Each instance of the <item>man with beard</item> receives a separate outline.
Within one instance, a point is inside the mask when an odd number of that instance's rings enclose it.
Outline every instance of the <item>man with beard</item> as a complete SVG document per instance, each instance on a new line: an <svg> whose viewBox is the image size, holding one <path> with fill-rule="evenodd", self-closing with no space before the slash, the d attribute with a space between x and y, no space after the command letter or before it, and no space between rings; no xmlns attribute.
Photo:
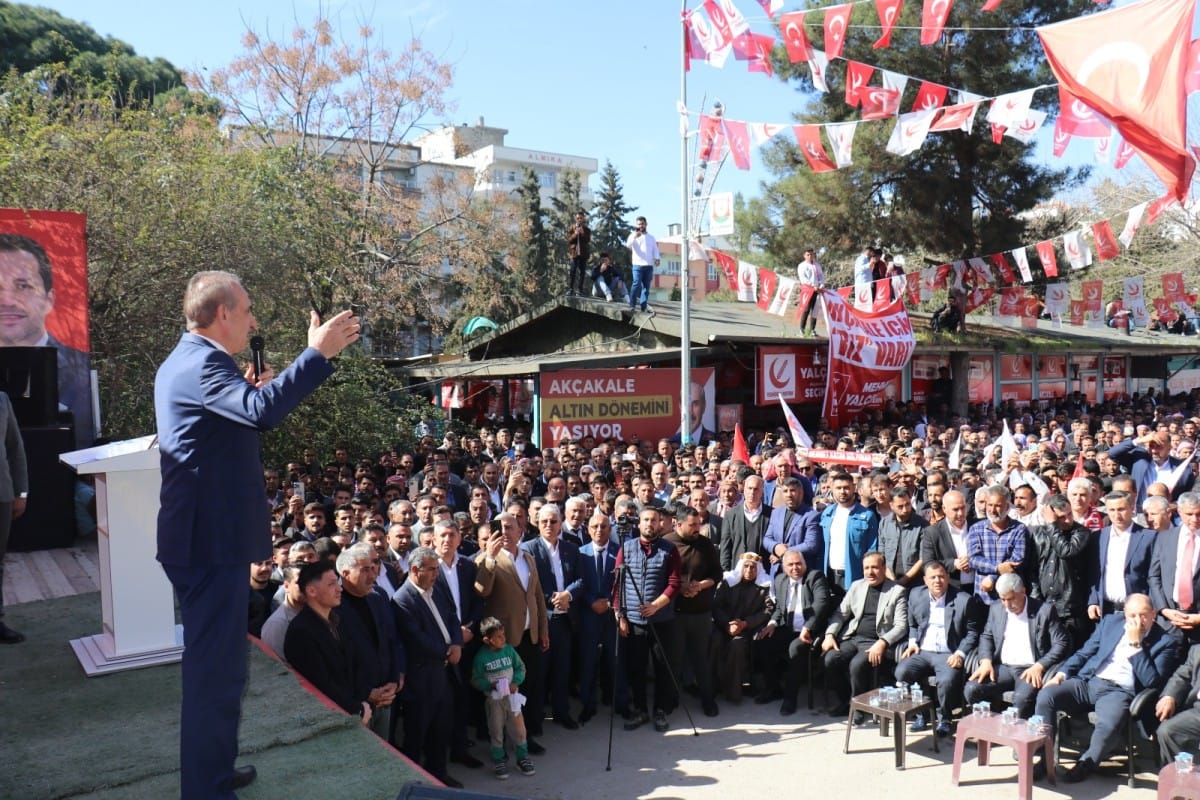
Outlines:
<svg viewBox="0 0 1200 800"><path fill-rule="evenodd" d="M1009 504L1009 491L1003 486L992 485L980 490L985 495L984 508L986 518L978 521L969 529L967 546L971 568L975 575L974 592L986 603L991 604L995 598L995 582L999 575L1018 571L1024 558L1027 533L1025 526L1008 516Z"/></svg>

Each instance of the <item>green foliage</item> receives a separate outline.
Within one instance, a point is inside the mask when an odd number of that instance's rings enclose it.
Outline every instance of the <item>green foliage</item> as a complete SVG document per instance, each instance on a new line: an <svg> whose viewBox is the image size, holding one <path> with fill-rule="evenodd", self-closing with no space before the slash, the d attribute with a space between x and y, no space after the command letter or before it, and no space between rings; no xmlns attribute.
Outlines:
<svg viewBox="0 0 1200 800"><path fill-rule="evenodd" d="M0 1L0 74L14 70L20 74L37 73L60 93L76 90L82 85L104 87L119 106L150 100L183 85L183 76L173 65L161 58L150 59L137 55L131 46L111 37L103 37L87 24L66 18L50 9Z"/></svg>
<svg viewBox="0 0 1200 800"><path fill-rule="evenodd" d="M550 240L545 223L546 214L542 206L539 180L533 169L525 167L522 182L516 191L520 202L521 250L520 267L533 282L535 286L543 287L542 292L550 285ZM519 315L520 311L516 311L507 318Z"/></svg>
<svg viewBox="0 0 1200 800"><path fill-rule="evenodd" d="M866 122L856 128L853 166L821 174L812 173L795 144L779 136L764 152L764 160L776 179L766 186L763 202L750 201L743 214L755 243L761 243L773 266L794 265L807 245L830 249L823 262L836 277L835 258L850 257L872 242L906 253L946 260L1011 248L1022 241L1027 223L1018 215L1081 179L1086 173L1045 167L1034 160L1034 148L1009 139L996 146L989 135L985 103L977 114L972 132L932 133L917 153L895 157L884 150L895 122ZM1051 81L1033 27L1074 16L1090 5L1084 0L1032 0L1023 4L1005 3L988 16L988 29L949 31L935 46L919 46L920 4L907 3L898 20L890 48L873 50L877 19L872 6L856 5L845 57L988 97ZM859 111L845 104L843 71L840 65L832 71L829 94L809 94L796 120L804 124L858 119ZM776 50L778 75L804 92L813 92L806 64L789 64L782 48ZM963 8L952 9L948 28L963 28L978 10ZM903 113L911 110L921 81L910 80L899 107ZM1055 107L1057 99L1052 91L1037 94L1038 105ZM878 69L870 85L880 83Z"/></svg>
<svg viewBox="0 0 1200 800"><path fill-rule="evenodd" d="M616 168L610 161L606 161L600 175L600 188L596 195L596 201L591 213L592 227L592 251L597 254L606 251L611 254L613 262L625 275L629 275L631 261L629 252L625 247L625 241L632 227L628 217L638 209L625 203L619 174Z"/></svg>
<svg viewBox="0 0 1200 800"><path fill-rule="evenodd" d="M551 260L554 265L563 265L563 269L553 269L556 279L565 274L565 265L569 262L568 253L567 234L574 225L575 212L583 210L581 197L582 191L580 172L569 168L561 173L560 179L546 216L550 246ZM554 285L556 289L565 285L565 281L557 280Z"/></svg>

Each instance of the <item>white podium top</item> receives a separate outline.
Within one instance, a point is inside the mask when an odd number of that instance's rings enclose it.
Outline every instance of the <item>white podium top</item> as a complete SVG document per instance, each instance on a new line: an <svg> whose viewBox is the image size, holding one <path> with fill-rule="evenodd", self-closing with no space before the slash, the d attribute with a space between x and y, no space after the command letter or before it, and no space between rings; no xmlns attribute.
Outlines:
<svg viewBox="0 0 1200 800"><path fill-rule="evenodd" d="M149 470L158 470L160 465L160 457L155 434L61 454L60 460L70 466L78 474L91 474Z"/></svg>

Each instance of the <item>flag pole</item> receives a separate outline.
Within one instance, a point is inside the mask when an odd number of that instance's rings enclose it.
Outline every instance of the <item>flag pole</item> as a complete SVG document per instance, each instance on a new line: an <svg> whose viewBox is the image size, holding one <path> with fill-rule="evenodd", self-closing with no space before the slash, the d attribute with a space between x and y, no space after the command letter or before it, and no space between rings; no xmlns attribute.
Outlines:
<svg viewBox="0 0 1200 800"><path fill-rule="evenodd" d="M680 442L681 446L690 443L692 430L690 414L691 368L690 325L689 205L688 146L688 125L681 125L681 153L680 170L681 191L680 284L681 315L680 320L681 329ZM688 55L687 0L681 0L680 102L685 114L687 105L687 67Z"/></svg>

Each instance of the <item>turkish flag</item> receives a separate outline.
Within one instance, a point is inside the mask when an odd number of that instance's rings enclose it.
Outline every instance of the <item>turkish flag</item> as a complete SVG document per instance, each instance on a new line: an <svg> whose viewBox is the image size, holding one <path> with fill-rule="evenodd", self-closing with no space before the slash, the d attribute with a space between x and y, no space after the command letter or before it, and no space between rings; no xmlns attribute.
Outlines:
<svg viewBox="0 0 1200 800"><path fill-rule="evenodd" d="M847 61L846 84L846 103L852 107L858 107L860 100L860 90L866 87L875 69L873 66L851 60Z"/></svg>
<svg viewBox="0 0 1200 800"><path fill-rule="evenodd" d="M944 104L948 90L946 86L924 81L919 88L912 110L917 111L939 108Z"/></svg>
<svg viewBox="0 0 1200 800"><path fill-rule="evenodd" d="M848 3L826 8L824 22L824 48L827 55L830 59L840 57L843 51L849 20L854 5Z"/></svg>
<svg viewBox="0 0 1200 800"><path fill-rule="evenodd" d="M740 170L750 170L750 148L749 129L745 121L724 120L724 131L729 144L730 152L735 165Z"/></svg>
<svg viewBox="0 0 1200 800"><path fill-rule="evenodd" d="M1054 243L1051 241L1042 241L1036 247L1039 259L1042 264L1044 273L1048 277L1056 277L1059 275Z"/></svg>
<svg viewBox="0 0 1200 800"><path fill-rule="evenodd" d="M900 11L903 0L875 0L875 7L879 16L882 30L881 36L873 45L873 49L885 48L890 46L891 33Z"/></svg>
<svg viewBox="0 0 1200 800"><path fill-rule="evenodd" d="M747 30L733 39L732 44L732 49L735 59L739 60L752 61L763 58L769 54L774 44L774 37L768 35L756 34Z"/></svg>
<svg viewBox="0 0 1200 800"><path fill-rule="evenodd" d="M1002 283L1009 284L1013 283L1015 279L1015 275L1003 253L997 253L989 256L989 258L995 266L1000 276Z"/></svg>
<svg viewBox="0 0 1200 800"><path fill-rule="evenodd" d="M1108 122L1084 102L1071 94L1060 86L1059 92L1060 102L1060 111L1056 124L1056 130L1060 129L1071 135L1086 138L1102 138L1110 135L1111 127Z"/></svg>
<svg viewBox="0 0 1200 800"><path fill-rule="evenodd" d="M980 102L976 101L948 106L943 108L939 117L931 127L930 132L958 130L970 132Z"/></svg>
<svg viewBox="0 0 1200 800"><path fill-rule="evenodd" d="M953 0L925 0L922 15L921 45L930 45L934 43L940 38L948 16Z"/></svg>
<svg viewBox="0 0 1200 800"><path fill-rule="evenodd" d="M1093 234L1095 239L1097 255L1101 261L1113 259L1120 254L1120 249L1110 224L1106 219L1092 226Z"/></svg>
<svg viewBox="0 0 1200 800"><path fill-rule="evenodd" d="M809 166L816 173L836 170L837 166L827 154L821 142L820 125L798 125L792 127L797 143Z"/></svg>
<svg viewBox="0 0 1200 800"><path fill-rule="evenodd" d="M1052 70L1062 86L1114 123L1118 130L1178 199L1186 196L1196 163L1187 149L1185 80L1196 0L1143 0L1130 5L1037 29Z"/></svg>
<svg viewBox="0 0 1200 800"><path fill-rule="evenodd" d="M1187 68L1185 80L1185 91L1189 94L1200 91L1200 40L1193 40L1189 45L1187 61Z"/></svg>
<svg viewBox="0 0 1200 800"><path fill-rule="evenodd" d="M901 96L899 91L883 87L869 87L858 92L862 107L862 120L868 120L885 119L897 115Z"/></svg>
<svg viewBox="0 0 1200 800"><path fill-rule="evenodd" d="M698 159L702 162L719 161L724 154L726 144L722 126L722 118L703 114L700 117Z"/></svg>
<svg viewBox="0 0 1200 800"><path fill-rule="evenodd" d="M779 21L780 30L791 63L798 63L802 61L807 61L811 58L812 48L808 39L804 23L805 12L798 11L784 14L780 16Z"/></svg>

